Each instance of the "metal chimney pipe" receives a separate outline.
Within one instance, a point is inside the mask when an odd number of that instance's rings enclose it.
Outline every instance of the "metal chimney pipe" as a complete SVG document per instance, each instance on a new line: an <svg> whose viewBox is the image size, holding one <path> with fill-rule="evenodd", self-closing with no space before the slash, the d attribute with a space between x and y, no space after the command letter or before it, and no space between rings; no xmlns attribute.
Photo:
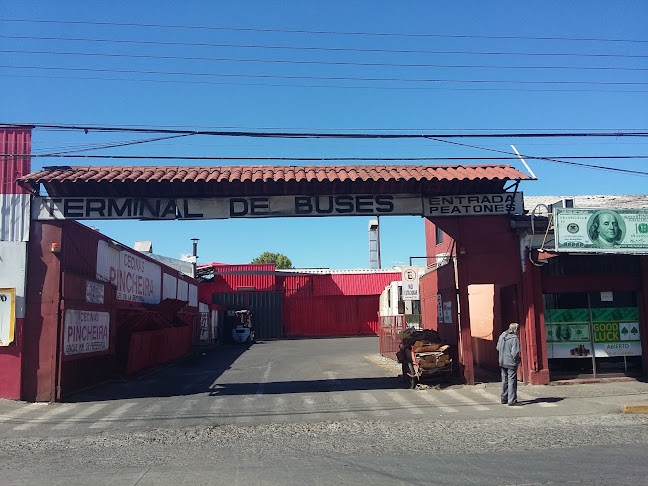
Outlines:
<svg viewBox="0 0 648 486"><path fill-rule="evenodd" d="M196 274L197 260L198 257L197 252L197 247L199 239L197 238L192 238L193 246L193 251L192 256L194 257L192 263L193 277L196 278Z"/></svg>

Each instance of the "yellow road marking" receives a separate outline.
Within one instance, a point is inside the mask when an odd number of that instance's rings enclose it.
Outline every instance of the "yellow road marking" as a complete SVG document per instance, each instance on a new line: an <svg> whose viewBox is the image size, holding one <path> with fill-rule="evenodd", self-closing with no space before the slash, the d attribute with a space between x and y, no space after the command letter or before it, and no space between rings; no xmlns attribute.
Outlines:
<svg viewBox="0 0 648 486"><path fill-rule="evenodd" d="M647 414L648 412L648 405L623 405L622 408L623 412L626 413Z"/></svg>

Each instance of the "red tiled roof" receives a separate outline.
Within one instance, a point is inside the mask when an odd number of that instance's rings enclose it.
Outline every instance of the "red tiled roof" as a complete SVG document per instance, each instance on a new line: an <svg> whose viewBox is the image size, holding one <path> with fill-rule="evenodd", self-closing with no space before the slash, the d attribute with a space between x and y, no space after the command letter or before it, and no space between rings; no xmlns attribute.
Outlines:
<svg viewBox="0 0 648 486"><path fill-rule="evenodd" d="M50 196L115 196L119 195L158 196L212 196L304 194L359 193L373 193L377 192L443 194L489 192L500 192L505 181L528 178L525 174L508 165L491 164L487 165L440 165L432 166L410 165L298 166L255 166L164 167L152 166L103 166L51 167L20 177L19 183L36 191L40 183L44 185Z"/></svg>

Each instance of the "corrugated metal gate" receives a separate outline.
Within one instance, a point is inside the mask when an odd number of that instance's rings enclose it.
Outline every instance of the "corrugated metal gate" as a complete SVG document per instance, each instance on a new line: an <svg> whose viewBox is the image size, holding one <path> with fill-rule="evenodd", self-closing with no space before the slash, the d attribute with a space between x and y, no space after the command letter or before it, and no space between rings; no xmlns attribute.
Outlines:
<svg viewBox="0 0 648 486"><path fill-rule="evenodd" d="M252 311L252 318L258 339L282 338L282 292L236 292L234 293L212 293L212 303L222 305L228 308L228 310L237 310L246 309Z"/></svg>

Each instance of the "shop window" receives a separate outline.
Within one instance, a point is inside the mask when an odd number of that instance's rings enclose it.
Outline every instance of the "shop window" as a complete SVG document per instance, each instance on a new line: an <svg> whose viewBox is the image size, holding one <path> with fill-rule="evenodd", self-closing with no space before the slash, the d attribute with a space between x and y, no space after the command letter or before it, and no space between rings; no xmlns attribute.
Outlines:
<svg viewBox="0 0 648 486"><path fill-rule="evenodd" d="M435 226L435 235L436 245L438 245L442 243L443 241L443 231L437 226Z"/></svg>
<svg viewBox="0 0 648 486"><path fill-rule="evenodd" d="M642 349L640 335L639 311L635 292L623 292L603 291L601 292L544 294L545 331L550 372L553 378L561 376L573 376L583 374L642 374Z"/></svg>

